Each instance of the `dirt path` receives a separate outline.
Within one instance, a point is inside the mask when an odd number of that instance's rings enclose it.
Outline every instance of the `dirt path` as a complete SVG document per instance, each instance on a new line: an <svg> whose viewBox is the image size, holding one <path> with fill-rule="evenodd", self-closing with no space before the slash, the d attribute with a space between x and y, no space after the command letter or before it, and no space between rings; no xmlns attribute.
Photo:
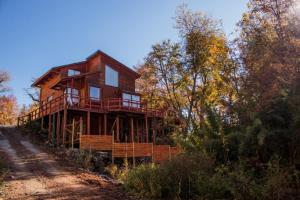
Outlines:
<svg viewBox="0 0 300 200"><path fill-rule="evenodd" d="M53 155L49 154L36 145L33 144L16 129L15 128L1 127L0 130L0 152L8 163L10 171L5 181L3 199L65 199L105 199L109 200L114 199L130 199L123 191L121 187L93 174L77 170L71 167L68 167L59 161L55 159Z"/></svg>

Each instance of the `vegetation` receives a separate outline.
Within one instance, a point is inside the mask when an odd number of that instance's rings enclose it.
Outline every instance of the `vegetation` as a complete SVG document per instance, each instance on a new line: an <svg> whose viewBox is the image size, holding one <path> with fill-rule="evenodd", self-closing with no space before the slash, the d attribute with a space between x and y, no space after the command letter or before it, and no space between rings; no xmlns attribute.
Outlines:
<svg viewBox="0 0 300 200"><path fill-rule="evenodd" d="M220 23L202 13L190 11L185 5L179 7L175 18L181 42L173 42L169 40L153 45L151 52L147 56L143 64L136 68L142 75L137 87L149 103L161 108L168 107L177 114L172 116L180 119L180 125L174 125L174 139L181 144L185 152L173 160L158 165L152 164L145 164L129 171L124 180L126 189L131 192L152 198L181 199L296 199L300 198L300 131L300 93L299 89L300 77L299 71L300 63L300 42L299 15L295 13L294 8L297 2L293 0L249 0L248 9L238 24L239 36L232 41L228 41L221 29Z"/></svg>
<svg viewBox="0 0 300 200"><path fill-rule="evenodd" d="M7 93L9 90L9 88L5 86L5 84L8 80L9 82L9 75L5 72L1 72L0 70L0 125L11 125L16 123L17 111L17 104L15 96L9 95Z"/></svg>

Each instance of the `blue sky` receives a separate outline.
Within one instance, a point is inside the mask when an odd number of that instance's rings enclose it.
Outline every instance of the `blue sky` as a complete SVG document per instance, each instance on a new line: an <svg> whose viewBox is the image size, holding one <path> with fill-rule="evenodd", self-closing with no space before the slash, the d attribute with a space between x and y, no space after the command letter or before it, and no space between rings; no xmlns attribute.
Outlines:
<svg viewBox="0 0 300 200"><path fill-rule="evenodd" d="M9 84L11 91L17 98L19 104L29 104L30 100L22 89L30 87L32 79L38 77L52 67L83 60L92 53L98 49L103 51L130 67L142 62L144 58L150 50L152 45L165 39L177 40L177 31L174 27L174 17L177 6L186 2L192 10L204 12L216 19L221 19L226 35L234 32L236 24L246 9L247 0L128 0L31 0L0 0L0 69L9 72L12 78Z"/></svg>

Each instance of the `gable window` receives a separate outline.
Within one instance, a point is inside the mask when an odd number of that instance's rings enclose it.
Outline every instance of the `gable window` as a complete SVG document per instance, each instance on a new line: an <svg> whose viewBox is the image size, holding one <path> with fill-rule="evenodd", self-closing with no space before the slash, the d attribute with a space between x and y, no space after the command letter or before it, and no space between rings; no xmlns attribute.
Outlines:
<svg viewBox="0 0 300 200"><path fill-rule="evenodd" d="M81 74L80 73L80 71L71 69L68 69L68 76L73 76Z"/></svg>
<svg viewBox="0 0 300 200"><path fill-rule="evenodd" d="M123 106L133 107L136 108L140 108L140 96L136 95L129 94L127 93L123 93L122 96L123 102Z"/></svg>
<svg viewBox="0 0 300 200"><path fill-rule="evenodd" d="M99 101L101 97L100 88L98 87L90 86L89 89L89 95L90 99Z"/></svg>
<svg viewBox="0 0 300 200"><path fill-rule="evenodd" d="M118 87L118 72L114 70L110 67L107 65L106 64L105 71L105 84L111 86Z"/></svg>

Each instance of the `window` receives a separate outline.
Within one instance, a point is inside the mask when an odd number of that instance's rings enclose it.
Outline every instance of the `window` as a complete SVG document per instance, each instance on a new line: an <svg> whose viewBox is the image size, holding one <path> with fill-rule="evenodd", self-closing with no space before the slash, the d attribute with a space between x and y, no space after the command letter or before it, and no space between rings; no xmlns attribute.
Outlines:
<svg viewBox="0 0 300 200"><path fill-rule="evenodd" d="M100 89L101 88L97 87L90 86L89 89L89 93L90 99L95 100L100 100L101 95L100 90Z"/></svg>
<svg viewBox="0 0 300 200"><path fill-rule="evenodd" d="M122 94L123 102L123 106L133 107L136 108L140 108L140 96L136 95L128 94L129 93L124 93Z"/></svg>
<svg viewBox="0 0 300 200"><path fill-rule="evenodd" d="M105 71L105 84L111 86L118 87L118 72L114 70L110 67L107 65L106 64Z"/></svg>
<svg viewBox="0 0 300 200"><path fill-rule="evenodd" d="M72 96L79 96L79 90L75 88L66 88L65 93L70 94L72 94Z"/></svg>
<svg viewBox="0 0 300 200"><path fill-rule="evenodd" d="M123 106L129 106L129 102L131 101L131 95L126 93L124 93L122 94L123 102Z"/></svg>
<svg viewBox="0 0 300 200"><path fill-rule="evenodd" d="M67 94L67 102L71 104L78 103L79 103L79 90L75 88L66 88L65 90L65 94Z"/></svg>
<svg viewBox="0 0 300 200"><path fill-rule="evenodd" d="M134 107L139 108L140 106L140 96L135 95L131 95L132 103L132 107Z"/></svg>
<svg viewBox="0 0 300 200"><path fill-rule="evenodd" d="M81 74L80 73L80 71L71 69L68 69L68 76L73 76Z"/></svg>

